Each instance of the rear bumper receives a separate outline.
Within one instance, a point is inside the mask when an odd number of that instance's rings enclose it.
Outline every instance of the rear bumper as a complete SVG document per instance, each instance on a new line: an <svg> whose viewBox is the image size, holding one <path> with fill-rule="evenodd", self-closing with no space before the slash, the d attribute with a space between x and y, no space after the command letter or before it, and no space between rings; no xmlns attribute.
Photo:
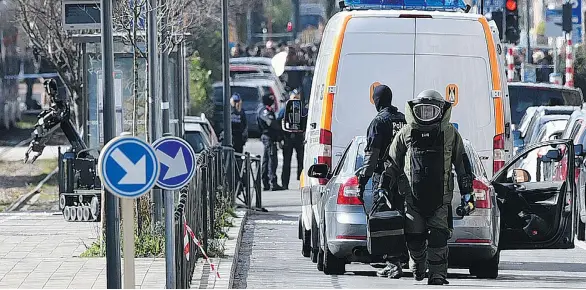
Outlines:
<svg viewBox="0 0 586 290"><path fill-rule="evenodd" d="M473 264L489 260L494 257L497 252L497 247L491 244L461 244L451 243L448 244L449 252L449 267L468 267Z"/></svg>

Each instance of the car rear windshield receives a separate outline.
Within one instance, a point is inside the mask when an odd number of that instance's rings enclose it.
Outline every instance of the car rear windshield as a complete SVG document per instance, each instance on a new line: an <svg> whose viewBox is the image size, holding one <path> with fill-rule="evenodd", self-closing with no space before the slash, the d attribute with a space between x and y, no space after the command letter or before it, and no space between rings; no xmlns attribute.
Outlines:
<svg viewBox="0 0 586 290"><path fill-rule="evenodd" d="M582 103L582 96L578 91L570 90L564 90L538 87L516 86L509 86L509 91L512 123L518 126L522 118L528 108L534 106L580 106Z"/></svg>
<svg viewBox="0 0 586 290"><path fill-rule="evenodd" d="M201 132L186 132L185 134L185 138L187 141L192 147L195 153L199 153L203 151L209 145L206 139L203 137Z"/></svg>
<svg viewBox="0 0 586 290"><path fill-rule="evenodd" d="M238 93L244 103L248 102L255 103L260 101L260 95L259 90L255 87L233 86L231 86L231 93L233 94ZM214 87L214 102L221 103L223 99L223 87Z"/></svg>

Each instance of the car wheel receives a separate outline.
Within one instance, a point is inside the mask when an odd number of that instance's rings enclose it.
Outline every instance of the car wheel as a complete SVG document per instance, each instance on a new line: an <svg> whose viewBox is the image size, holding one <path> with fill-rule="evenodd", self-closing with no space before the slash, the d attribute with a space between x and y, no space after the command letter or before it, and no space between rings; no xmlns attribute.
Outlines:
<svg viewBox="0 0 586 290"><path fill-rule="evenodd" d="M319 248L319 234L317 225L315 219L312 219L312 227L310 237L311 235L311 251L310 255L312 263L317 263L317 259Z"/></svg>
<svg viewBox="0 0 586 290"><path fill-rule="evenodd" d="M586 224L580 221L579 220L578 229L578 240L585 241L586 239L586 233L585 235L586 229Z"/></svg>
<svg viewBox="0 0 586 290"><path fill-rule="evenodd" d="M318 271L324 271L324 253L323 249L320 248L318 252L317 263L317 267Z"/></svg>
<svg viewBox="0 0 586 290"><path fill-rule="evenodd" d="M325 241L324 246L324 261L323 270L324 274L329 275L340 275L344 274L345 270L345 261L333 255L329 249L327 243L327 241Z"/></svg>
<svg viewBox="0 0 586 290"><path fill-rule="evenodd" d="M302 223L301 219L300 217L299 224L299 229L300 235L299 233L302 243L302 250L301 252L303 257L310 257L311 249L311 232L305 230Z"/></svg>
<svg viewBox="0 0 586 290"><path fill-rule="evenodd" d="M500 251L497 251L493 258L487 261L482 261L477 263L473 266L469 268L470 274L482 279L496 279L498 276L498 267L500 260Z"/></svg>

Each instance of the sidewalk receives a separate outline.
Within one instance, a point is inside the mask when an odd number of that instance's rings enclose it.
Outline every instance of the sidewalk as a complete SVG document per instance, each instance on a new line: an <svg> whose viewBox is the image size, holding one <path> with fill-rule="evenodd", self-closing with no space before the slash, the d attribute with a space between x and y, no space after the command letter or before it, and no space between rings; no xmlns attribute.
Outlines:
<svg viewBox="0 0 586 290"><path fill-rule="evenodd" d="M241 228L246 221L248 214L244 209L236 211L238 218L233 219L233 227L230 228L227 233L228 237L224 244L224 256L220 258L209 258L218 271L219 277L212 271L209 265L204 258L199 258L195 268L191 284L191 289L228 289L230 286L230 279L235 269L235 255L237 255L239 239L241 235Z"/></svg>
<svg viewBox="0 0 586 290"><path fill-rule="evenodd" d="M81 288L106 289L106 258L80 258L79 256L97 237L99 230L99 223L65 222L61 215L47 213L11 213L9 214L0 214L0 288ZM165 264L164 259L143 258L135 260L136 268L136 288L157 288L161 289L165 287Z"/></svg>

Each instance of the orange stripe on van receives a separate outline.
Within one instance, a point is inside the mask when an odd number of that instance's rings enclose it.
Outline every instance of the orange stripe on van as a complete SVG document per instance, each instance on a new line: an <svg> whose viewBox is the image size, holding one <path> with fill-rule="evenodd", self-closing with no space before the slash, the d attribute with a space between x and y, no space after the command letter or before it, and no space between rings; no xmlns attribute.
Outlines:
<svg viewBox="0 0 586 290"><path fill-rule="evenodd" d="M333 49L333 54L331 62L329 66L324 89L323 109L321 119L321 128L326 130L331 131L333 100L334 94L329 92L329 87L336 86L336 81L341 50L345 32L349 21L351 19L351 15L347 15L343 20L339 33L335 39L335 43Z"/></svg>
<svg viewBox="0 0 586 290"><path fill-rule="evenodd" d="M485 33L486 38L490 64L491 69L492 83L492 90L498 91L502 92L500 72L497 57L496 49L491 29L486 18L480 17L478 21L480 22L482 26ZM504 129L504 110L503 106L502 97L497 97L499 98L494 98L494 102L496 130L495 135L503 134L505 130Z"/></svg>

